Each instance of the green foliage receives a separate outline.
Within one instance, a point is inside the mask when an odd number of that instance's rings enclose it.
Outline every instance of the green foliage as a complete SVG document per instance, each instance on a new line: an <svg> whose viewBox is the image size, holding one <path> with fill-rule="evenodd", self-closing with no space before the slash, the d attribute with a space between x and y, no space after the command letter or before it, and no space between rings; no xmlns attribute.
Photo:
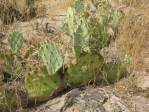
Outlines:
<svg viewBox="0 0 149 112"><path fill-rule="evenodd" d="M123 17L123 13L119 11L116 10L112 12L111 17L111 24L115 29L117 27Z"/></svg>
<svg viewBox="0 0 149 112"><path fill-rule="evenodd" d="M108 29L110 24L115 28L119 23L122 17L120 12L116 10L112 9L112 8L108 0L94 1L92 2L97 2L97 12L98 12L95 17L85 18L83 16L79 16L83 13L87 13L83 10L85 7L82 1L81 0L77 0L75 6L76 11L72 8L68 8L66 20L64 25L65 27L65 33L66 31L68 35L71 36L72 43L72 47L74 54L76 57L77 58L81 56L79 55L83 52L88 53L98 53L99 51L100 50L105 47L110 43L110 36L108 33ZM80 12L78 11L82 12L76 14L76 12Z"/></svg>
<svg viewBox="0 0 149 112"><path fill-rule="evenodd" d="M16 94L12 91L4 90L4 88L0 88L0 111L3 112L8 112L12 111L12 112L16 111L17 105L17 98Z"/></svg>
<svg viewBox="0 0 149 112"><path fill-rule="evenodd" d="M23 42L23 37L21 33L17 32L12 32L9 36L8 41L11 48L14 53L20 52L18 51L21 49Z"/></svg>
<svg viewBox="0 0 149 112"><path fill-rule="evenodd" d="M46 67L49 74L49 75L53 75L54 74L62 67L63 63L63 59L62 54L59 48L52 42L48 42L41 44L40 51L39 49L39 54L41 58L41 59Z"/></svg>
<svg viewBox="0 0 149 112"><path fill-rule="evenodd" d="M109 0L100 0L100 4L97 6L103 9L105 9L110 10L107 8L111 8L111 6L109 2Z"/></svg>
<svg viewBox="0 0 149 112"><path fill-rule="evenodd" d="M84 56L82 56L78 59L78 63L75 65L70 66L70 68L68 68L65 80L66 80L66 82L72 86L78 86L86 84L90 81L91 81L97 78L100 71L100 69L103 63L103 57L101 56L88 54Z"/></svg>
<svg viewBox="0 0 149 112"><path fill-rule="evenodd" d="M132 61L129 55L125 55L124 60L123 58L123 63L124 65L128 65L131 64L131 60Z"/></svg>
<svg viewBox="0 0 149 112"><path fill-rule="evenodd" d="M73 37L74 33L76 30L76 20L74 12L75 14L75 12L73 8L69 7L67 11L67 14L65 20L64 26L64 30L69 36Z"/></svg>
<svg viewBox="0 0 149 112"><path fill-rule="evenodd" d="M100 0L99 4L97 7L97 14L93 17L85 10L85 6L81 0L77 0L75 5L75 9L70 7L68 9L64 25L64 30L70 37L72 50L78 62L74 65L70 65L64 78L65 81L72 86L77 86L84 85L91 81L102 77L107 83L113 83L121 78L125 70L126 65L130 62L129 57L125 56L124 64L117 64L109 63L103 65L104 61L103 57L97 54L101 49L105 47L110 43L110 39L109 35L107 31L109 27L116 28L122 18L122 13L118 11L113 10L109 4L108 0ZM60 75L58 71L63 65L64 61L63 58L62 53L55 43L51 42L45 42L40 45L39 55L41 60L45 66L44 70L40 68L40 69L36 68L29 73L25 75L24 85L28 95L29 100L43 101L48 100L50 95L59 87L61 82ZM7 54L0 54L0 61L5 61L6 67L2 70L10 74L15 75L23 74L22 72L29 64L24 67L22 63L24 58L27 60L34 51L35 47L31 48L26 52L24 57L20 56L19 52L23 44L23 37L21 33L17 32L12 32L9 36L8 41L11 48L11 52ZM1 103L5 102L11 103L7 106L11 106L13 102L15 105L14 97L10 95L10 102L0 97L0 110L1 108ZM82 14L87 14L88 17L81 16ZM28 4L34 4L31 0ZM36 47L37 49L39 47L37 44ZM102 72L102 74L98 75ZM33 67L34 69L34 64Z"/></svg>
<svg viewBox="0 0 149 112"><path fill-rule="evenodd" d="M77 59L79 57L82 51L89 52L89 38L90 36L88 30L88 24L86 19L82 17L81 18L77 20L78 17L74 15L75 11L73 8L68 8L67 14L64 26L66 34L67 33L70 37L71 35L72 48L73 52Z"/></svg>
<svg viewBox="0 0 149 112"><path fill-rule="evenodd" d="M89 36L87 21L84 19L86 18L82 18L80 21L80 22L76 31L74 34L73 40L75 42L73 43L75 52L77 58L80 57L81 52L83 51L89 53L90 51L89 46L89 42L90 34Z"/></svg>
<svg viewBox="0 0 149 112"><path fill-rule="evenodd" d="M23 72L23 68L21 62L12 54L10 53L6 54L8 53L4 54L1 54L0 52L0 61L3 61L3 64L1 68L2 71L7 73L11 75L10 76L9 79L6 80L11 80L15 78L17 76L21 75Z"/></svg>
<svg viewBox="0 0 149 112"><path fill-rule="evenodd" d="M81 13L84 12L84 4L80 1L82 0L77 0L75 4L75 9L77 13Z"/></svg>
<svg viewBox="0 0 149 112"><path fill-rule="evenodd" d="M11 49L9 50L5 49L7 50L5 52L1 52L0 55L0 61L4 62L3 63L2 66L1 71L5 73L4 76L6 77L3 77L7 79L5 80L12 80L20 75L21 76L24 70L24 69L21 62L22 62L20 51L21 48L23 43L23 37L21 33L17 32L13 32L9 34L8 42L10 46Z"/></svg>
<svg viewBox="0 0 149 112"><path fill-rule="evenodd" d="M93 0L97 6L95 7L97 7L96 16L99 17L106 16L106 17L110 16L110 14L112 10L112 8L109 2L109 0L99 0L101 1L97 0Z"/></svg>
<svg viewBox="0 0 149 112"><path fill-rule="evenodd" d="M114 63L110 62L112 63L107 63L103 65L102 70L102 76L104 81L108 83L112 83L117 82L120 78L124 77L124 73L126 76L126 66L122 65L124 64L118 64Z"/></svg>
<svg viewBox="0 0 149 112"><path fill-rule="evenodd" d="M49 75L46 69L40 68L39 70L35 70L30 73L25 75L25 78L24 85L26 89L29 99L29 100L44 101L49 99L50 95L52 95L52 94L58 87L60 82L60 78L58 74L57 73L54 75L49 76Z"/></svg>
<svg viewBox="0 0 149 112"><path fill-rule="evenodd" d="M100 22L100 20L96 18L92 18L89 23L89 29L91 37L90 40L90 48L92 51L93 52L99 51L101 49L107 46L110 42L110 38L107 32L107 28L106 23L102 22Z"/></svg>

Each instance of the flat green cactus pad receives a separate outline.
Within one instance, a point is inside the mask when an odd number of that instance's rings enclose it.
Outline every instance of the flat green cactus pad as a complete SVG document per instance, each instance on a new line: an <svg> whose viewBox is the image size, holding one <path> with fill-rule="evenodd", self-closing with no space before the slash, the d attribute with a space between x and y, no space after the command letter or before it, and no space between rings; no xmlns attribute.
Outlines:
<svg viewBox="0 0 149 112"><path fill-rule="evenodd" d="M23 37L21 33L17 32L12 32L9 36L8 41L13 52L16 53L21 49L23 42Z"/></svg>
<svg viewBox="0 0 149 112"><path fill-rule="evenodd" d="M54 74L62 67L63 63L63 58L62 54L60 50L56 45L55 43L51 42L48 43L46 42L42 44L40 49L39 54L43 62L46 67L49 74L49 75L53 75Z"/></svg>
<svg viewBox="0 0 149 112"><path fill-rule="evenodd" d="M60 81L59 75L57 74L50 76L49 76L47 71L44 69L42 70L36 70L31 73L26 75L25 78L24 85L27 91L29 99L36 99L36 101L44 101L50 98L48 97L51 96L52 93L58 88Z"/></svg>
<svg viewBox="0 0 149 112"><path fill-rule="evenodd" d="M103 62L103 58L101 56L88 54L87 55L80 57L77 64L75 65L73 65L68 69L65 80L66 80L66 82L72 86L77 86L87 84L87 83L95 78L96 78L96 77L99 73L101 66Z"/></svg>

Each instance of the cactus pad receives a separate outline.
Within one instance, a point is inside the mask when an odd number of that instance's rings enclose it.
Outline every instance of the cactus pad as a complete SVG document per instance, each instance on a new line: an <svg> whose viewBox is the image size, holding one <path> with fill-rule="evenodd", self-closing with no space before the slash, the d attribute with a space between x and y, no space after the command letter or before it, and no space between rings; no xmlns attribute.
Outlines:
<svg viewBox="0 0 149 112"><path fill-rule="evenodd" d="M40 49L39 54L41 58L41 59L46 67L49 74L50 75L54 74L62 67L63 63L63 59L62 54L60 50L54 43L51 42L47 43L48 42L42 44Z"/></svg>

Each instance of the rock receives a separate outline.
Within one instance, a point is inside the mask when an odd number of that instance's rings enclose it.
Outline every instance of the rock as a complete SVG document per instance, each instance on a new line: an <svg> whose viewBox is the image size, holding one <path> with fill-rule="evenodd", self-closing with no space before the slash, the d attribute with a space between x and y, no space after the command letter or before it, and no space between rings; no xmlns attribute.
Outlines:
<svg viewBox="0 0 149 112"><path fill-rule="evenodd" d="M132 99L134 106L135 104L135 109L136 111L134 112L149 112L149 98L147 98L140 96L133 96Z"/></svg>
<svg viewBox="0 0 149 112"><path fill-rule="evenodd" d="M47 102L47 103L40 106L36 108L31 110L31 112L121 112L130 112L130 111L121 99L113 95L105 90L101 88L92 88L88 87L81 91L82 90L78 89L77 88L72 90L66 94L61 96L61 97L56 98ZM111 110L113 111L110 111Z"/></svg>
<svg viewBox="0 0 149 112"><path fill-rule="evenodd" d="M108 112L131 112L124 103L125 102L121 102L123 101L119 98L115 96L111 96L104 105L105 111Z"/></svg>
<svg viewBox="0 0 149 112"><path fill-rule="evenodd" d="M149 73L145 72L137 72L136 78L137 76L136 86L142 90L143 91L147 91L148 90L149 92Z"/></svg>
<svg viewBox="0 0 149 112"><path fill-rule="evenodd" d="M100 53L104 58L104 62L109 63L110 62L114 62L112 61L116 62L119 61L119 57L117 45L115 42L116 41L111 41L108 47L103 47L105 48L101 49Z"/></svg>

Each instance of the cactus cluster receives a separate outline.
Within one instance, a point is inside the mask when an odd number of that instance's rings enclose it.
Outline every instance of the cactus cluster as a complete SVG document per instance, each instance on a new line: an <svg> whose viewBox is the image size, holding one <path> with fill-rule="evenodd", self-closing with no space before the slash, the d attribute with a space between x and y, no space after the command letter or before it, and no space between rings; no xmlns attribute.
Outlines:
<svg viewBox="0 0 149 112"><path fill-rule="evenodd" d="M76 1L75 9L70 7L68 8L67 13L67 14L64 25L65 32L71 37L72 43L72 51L73 51L76 58L78 58L82 52L91 53L96 53L101 49L107 46L110 42L110 35L108 32L108 28L114 28L118 25L122 17L121 11L120 13L119 11L112 9L112 8L108 1L109 0L101 0L98 7L97 6L97 11L100 13L96 13L95 16L87 17L81 16L80 12L81 10L81 13L86 13L84 9L87 9L87 6L83 4L84 3L79 0ZM113 30L115 29L111 29ZM89 11L88 12L89 14Z"/></svg>
<svg viewBox="0 0 149 112"><path fill-rule="evenodd" d="M107 46L109 44L110 40L110 38L107 32L108 27L105 25L105 22L97 18L92 18L89 23L89 28L91 37L90 38L90 45L91 51L98 51L103 48Z"/></svg>
<svg viewBox="0 0 149 112"><path fill-rule="evenodd" d="M79 57L82 51L88 52L90 51L89 48L89 39L90 37L88 29L88 25L87 20L83 17L80 18L75 15L75 9L71 8L68 8L67 14L64 25L65 31L71 38L72 48L73 52L77 59Z"/></svg>
<svg viewBox="0 0 149 112"><path fill-rule="evenodd" d="M96 79L100 81L102 76L102 80L109 83L113 83L121 78L121 74L125 73L125 65L130 63L130 60L128 56L126 56L124 61L124 65L112 63L104 63L103 57L99 54L99 50L108 45L110 41L110 37L108 33L108 27L116 28L119 22L122 17L121 13L112 9L107 10L110 7L107 0L101 0L102 5L99 9L100 15L96 14L95 13L95 17L85 17L80 14L85 11L84 9L86 8L81 1L82 0L77 0L75 9L70 7L68 9L64 25L64 29L66 34L70 36L72 51L76 58L77 63L70 65L65 73L60 74L64 61L62 53L59 47L53 42L45 42L40 44L39 52L39 56L45 67L40 63L39 67L35 66L31 68L34 68L29 72L24 68L30 64L24 66L21 61L24 57L24 59L28 59L30 53L34 49L30 49L23 58L17 57L22 53L19 52L23 44L23 37L21 33L17 32L12 32L9 36L8 40L11 50L10 54L2 55L0 53L0 60L5 61L7 66L4 71L11 74L24 74L21 72L25 69L26 74L24 78L24 84L29 100L34 99L37 101L46 101L49 97L56 89L60 87L61 82L65 81L65 82L71 86L78 86L88 84L88 82L92 81ZM30 4L35 0L31 0L28 4ZM63 78L64 80L59 75L65 75ZM44 68L39 68L42 66ZM89 14L89 12L86 13Z"/></svg>
<svg viewBox="0 0 149 112"><path fill-rule="evenodd" d="M97 12L94 16L90 15L88 16L90 17L85 17L80 15L79 11L86 11L84 10L85 8L87 9L83 3L79 0L77 0L75 8L77 9L69 8L68 7L67 16L65 22L65 32L71 37L72 43L72 50L77 59L77 64L72 67L72 69L68 69L68 73L69 72L66 76L67 78L69 74L70 76L74 82L72 83L79 81L78 79L84 77L83 72L77 68L78 64L81 62L80 57L82 57L81 53L86 55L91 54L96 54L100 55L99 52L101 49L109 45L111 37L110 39L110 35L111 36L108 31L111 28L113 32L119 23L122 18L122 13L114 9L112 9L111 5L110 5L108 0L101 0L98 4L97 8ZM107 76L106 79L112 81L116 81L116 79L119 79L119 75L122 73L119 73L119 69L122 69L114 66L118 66L117 64L115 65L113 65L115 68L114 74L112 70L111 72L115 75L110 75L110 73L104 72L103 72L103 76ZM104 69L103 71L106 71L109 66L107 65L109 64L104 64ZM74 76L72 75L77 75L76 74L79 76ZM77 80L74 79L77 77ZM66 81L68 81L71 79L69 78L70 79ZM88 77L86 76L85 76L86 78ZM97 1L92 1L95 2Z"/></svg>

